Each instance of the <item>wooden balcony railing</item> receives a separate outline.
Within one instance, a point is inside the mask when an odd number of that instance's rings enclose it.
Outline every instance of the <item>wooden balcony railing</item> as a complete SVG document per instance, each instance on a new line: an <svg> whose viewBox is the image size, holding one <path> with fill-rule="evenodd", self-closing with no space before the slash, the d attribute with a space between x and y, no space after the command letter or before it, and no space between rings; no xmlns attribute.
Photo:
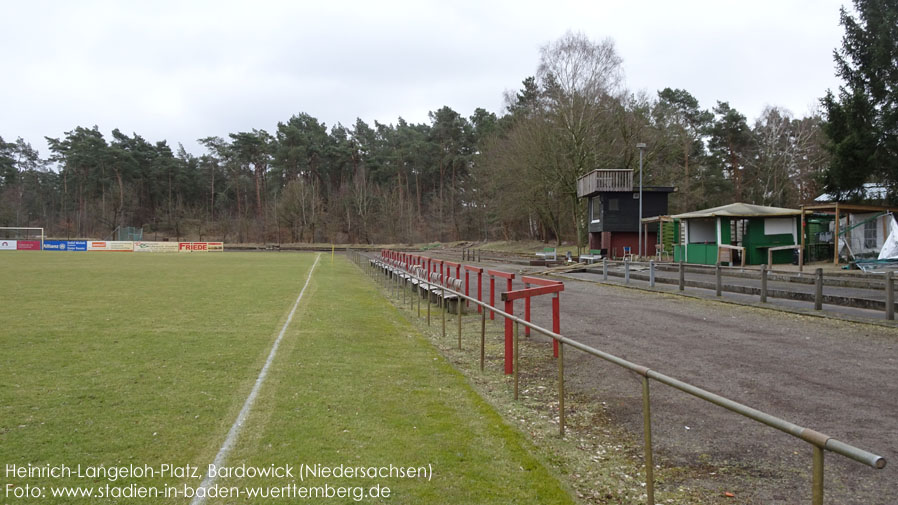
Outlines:
<svg viewBox="0 0 898 505"><path fill-rule="evenodd" d="M632 191L633 187L633 171L628 169L607 169L605 170L595 170L578 179L578 197L583 197L598 192L625 192Z"/></svg>

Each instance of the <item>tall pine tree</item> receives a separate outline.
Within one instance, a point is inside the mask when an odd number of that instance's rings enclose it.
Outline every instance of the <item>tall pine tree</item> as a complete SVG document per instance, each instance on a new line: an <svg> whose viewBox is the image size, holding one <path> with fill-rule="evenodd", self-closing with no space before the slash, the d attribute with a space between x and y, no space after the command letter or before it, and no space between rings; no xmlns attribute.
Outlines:
<svg viewBox="0 0 898 505"><path fill-rule="evenodd" d="M841 23L845 30L841 49L834 52L838 76L844 80L837 97L830 91L822 101L826 114L825 132L828 138L828 148L832 156L831 165L824 175L824 188L841 200L861 196L863 183L873 180L884 182L889 186L889 199L893 202L898 201L898 0L854 0L857 19L843 7L841 11Z"/></svg>

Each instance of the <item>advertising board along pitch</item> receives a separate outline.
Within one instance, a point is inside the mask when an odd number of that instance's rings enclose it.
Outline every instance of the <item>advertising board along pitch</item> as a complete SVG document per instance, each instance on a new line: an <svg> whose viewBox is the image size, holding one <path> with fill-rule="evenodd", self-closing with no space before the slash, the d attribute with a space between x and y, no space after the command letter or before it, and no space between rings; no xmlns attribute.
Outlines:
<svg viewBox="0 0 898 505"><path fill-rule="evenodd" d="M180 242L178 245L179 252L223 252L223 242Z"/></svg>
<svg viewBox="0 0 898 505"><path fill-rule="evenodd" d="M161 253L172 252L176 253L179 252L179 242L144 241L136 241L134 244L134 252L154 252Z"/></svg>
<svg viewBox="0 0 898 505"><path fill-rule="evenodd" d="M87 241L81 240L45 240L43 250L48 251L87 251Z"/></svg>
<svg viewBox="0 0 898 505"><path fill-rule="evenodd" d="M0 240L0 250L41 250L41 242L38 240Z"/></svg>
<svg viewBox="0 0 898 505"><path fill-rule="evenodd" d="M134 243L130 241L87 241L87 251L97 251L120 252L133 252L134 248Z"/></svg>

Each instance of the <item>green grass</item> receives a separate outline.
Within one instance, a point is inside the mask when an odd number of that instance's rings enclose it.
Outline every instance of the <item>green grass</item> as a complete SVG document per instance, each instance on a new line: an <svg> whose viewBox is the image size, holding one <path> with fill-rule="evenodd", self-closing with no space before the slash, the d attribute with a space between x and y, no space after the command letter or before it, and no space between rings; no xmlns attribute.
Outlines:
<svg viewBox="0 0 898 505"><path fill-rule="evenodd" d="M211 462L248 394L314 260L314 255L242 253L213 254L7 253L0 256L0 283L3 287L0 334L0 465L198 465L202 467ZM529 452L527 442L486 404L416 330L387 303L353 265L339 257L332 265L328 255L323 255L228 465L315 464L432 466L432 479L327 480L331 486L380 485L392 488L390 503L571 503L570 495ZM0 473L1 497L9 485L104 485L105 479L14 479ZM200 484L192 480L159 478L119 480L119 485ZM237 485L285 485L286 480L237 480ZM45 500L34 503L104 503L97 500ZM166 503L187 503L183 497Z"/></svg>
<svg viewBox="0 0 898 505"><path fill-rule="evenodd" d="M250 435L242 438L231 460L249 465L317 463L327 466L432 466L432 479L319 479L306 485L388 486L393 494L386 500L364 500L368 503L435 503L448 504L571 503L571 498L544 466L528 452L528 445L520 434L505 424L497 413L472 391L465 379L383 298L370 281L361 276L355 266L341 260L332 265L326 260L317 270L310 286L311 299L302 308L301 322L292 329L272 369L269 381L246 428ZM230 480L221 484L241 486L241 480ZM278 479L259 482L278 486Z"/></svg>
<svg viewBox="0 0 898 505"><path fill-rule="evenodd" d="M303 282L313 257L296 255L212 254L208 255L36 253L18 253L0 256L0 285L4 286L4 306L0 314L0 442L0 464L66 464L99 465L183 463L210 461L248 393L271 344ZM37 480L30 481L42 485L78 482Z"/></svg>

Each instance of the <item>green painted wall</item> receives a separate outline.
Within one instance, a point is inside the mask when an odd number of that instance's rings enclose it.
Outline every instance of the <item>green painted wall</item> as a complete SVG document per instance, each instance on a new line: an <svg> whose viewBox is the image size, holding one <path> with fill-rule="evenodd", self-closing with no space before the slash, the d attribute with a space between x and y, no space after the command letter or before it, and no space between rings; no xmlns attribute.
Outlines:
<svg viewBox="0 0 898 505"><path fill-rule="evenodd" d="M727 218L720 218L720 243L730 245L732 244L731 233L731 219Z"/></svg>
<svg viewBox="0 0 898 505"><path fill-rule="evenodd" d="M696 264L716 265L717 257L718 248L716 244L686 244L687 251L688 263Z"/></svg>
<svg viewBox="0 0 898 505"><path fill-rule="evenodd" d="M778 246L793 245L795 244L792 234L764 235L764 218L749 218L743 240L743 244L746 249L746 264L753 265L766 264L768 252L766 248ZM790 250L774 251L773 258L773 264L787 264L792 262L793 255L793 251Z"/></svg>

